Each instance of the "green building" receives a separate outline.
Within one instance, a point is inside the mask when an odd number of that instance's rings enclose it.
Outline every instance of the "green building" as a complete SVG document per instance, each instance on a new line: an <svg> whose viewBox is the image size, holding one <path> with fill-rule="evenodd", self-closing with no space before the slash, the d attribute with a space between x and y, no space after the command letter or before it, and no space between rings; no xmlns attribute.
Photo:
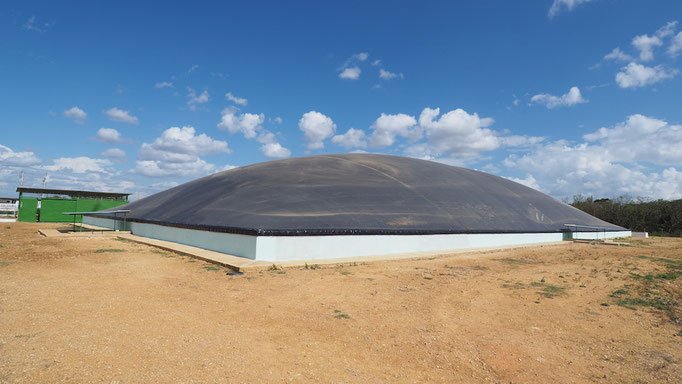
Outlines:
<svg viewBox="0 0 682 384"><path fill-rule="evenodd" d="M120 206L128 203L128 193L116 193L38 188L18 187L19 197L18 221L29 222L74 222L74 217L61 214L65 212L89 212L102 210ZM76 223L82 223L82 215L76 215Z"/></svg>

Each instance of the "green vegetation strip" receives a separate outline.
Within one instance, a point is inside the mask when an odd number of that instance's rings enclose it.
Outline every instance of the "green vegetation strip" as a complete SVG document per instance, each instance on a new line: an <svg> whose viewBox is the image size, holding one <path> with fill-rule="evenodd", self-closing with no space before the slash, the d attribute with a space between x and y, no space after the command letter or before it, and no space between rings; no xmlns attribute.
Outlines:
<svg viewBox="0 0 682 384"><path fill-rule="evenodd" d="M113 253L124 252L127 250L121 249L98 249L93 252L98 253Z"/></svg>

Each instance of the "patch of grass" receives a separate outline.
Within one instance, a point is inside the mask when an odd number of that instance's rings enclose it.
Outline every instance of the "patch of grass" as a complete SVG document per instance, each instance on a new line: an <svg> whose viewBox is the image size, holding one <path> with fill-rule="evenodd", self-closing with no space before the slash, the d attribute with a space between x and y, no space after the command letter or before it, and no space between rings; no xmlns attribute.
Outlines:
<svg viewBox="0 0 682 384"><path fill-rule="evenodd" d="M646 282L653 282L654 278L654 276L653 274L641 275L636 273L630 272L630 276L635 279L640 280L642 280Z"/></svg>
<svg viewBox="0 0 682 384"><path fill-rule="evenodd" d="M658 278L666 280L676 280L680 273L676 271L669 271L665 273L660 273L656 275L656 278Z"/></svg>
<svg viewBox="0 0 682 384"><path fill-rule="evenodd" d="M338 272L342 275L347 276L353 274L349 271L341 270L343 271Z"/></svg>
<svg viewBox="0 0 682 384"><path fill-rule="evenodd" d="M307 269L315 270L320 269L320 266L317 264L308 265L306 262L304 268Z"/></svg>
<svg viewBox="0 0 682 384"><path fill-rule="evenodd" d="M221 269L222 268L212 265L208 265L203 267L202 268L208 271L220 271Z"/></svg>
<svg viewBox="0 0 682 384"><path fill-rule="evenodd" d="M539 263L537 261L521 258L503 258L499 259L495 260L498 261L511 265L522 265L535 264Z"/></svg>
<svg viewBox="0 0 682 384"><path fill-rule="evenodd" d="M503 288L510 289L523 289L527 286L520 282L517 282L512 284L510 283L506 283L502 285Z"/></svg>
<svg viewBox="0 0 682 384"><path fill-rule="evenodd" d="M12 262L0 260L0 266L6 266L12 264Z"/></svg>
<svg viewBox="0 0 682 384"><path fill-rule="evenodd" d="M489 267L476 265L471 267L472 270L481 271L490 269L488 268Z"/></svg>
<svg viewBox="0 0 682 384"><path fill-rule="evenodd" d="M279 267L275 264L273 264L266 270L271 271L277 271L281 269L281 267Z"/></svg>
<svg viewBox="0 0 682 384"><path fill-rule="evenodd" d="M124 252L127 250L121 249L98 249L93 252L95 253L115 253Z"/></svg>
<svg viewBox="0 0 682 384"><path fill-rule="evenodd" d="M553 285L549 284L533 282L531 286L541 289L537 293L542 296L548 298L553 298L557 296L561 296L566 294L566 288Z"/></svg>
<svg viewBox="0 0 682 384"><path fill-rule="evenodd" d="M635 309L636 306L651 307L662 310L668 310L670 305L671 304L657 297L651 299L637 298L627 298L619 299L616 303L617 305L622 306L629 309Z"/></svg>
<svg viewBox="0 0 682 384"><path fill-rule="evenodd" d="M618 298L624 295L630 295L629 291L628 291L625 289L618 289L610 294L609 296L611 297Z"/></svg>
<svg viewBox="0 0 682 384"><path fill-rule="evenodd" d="M342 311L337 309L333 311L335 312L334 318L339 319L349 319L350 317L351 316L347 314L342 312Z"/></svg>

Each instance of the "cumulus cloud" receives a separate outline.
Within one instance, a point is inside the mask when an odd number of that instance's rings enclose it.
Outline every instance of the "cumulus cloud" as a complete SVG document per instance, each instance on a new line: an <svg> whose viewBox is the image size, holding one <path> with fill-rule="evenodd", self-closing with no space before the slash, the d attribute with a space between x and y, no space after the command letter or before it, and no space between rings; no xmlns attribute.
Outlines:
<svg viewBox="0 0 682 384"><path fill-rule="evenodd" d="M411 138L413 141L421 137L421 132L418 128L416 119L412 116L405 114L385 114L383 112L370 128L373 130L370 140L371 147L385 147L393 145L397 136L407 138Z"/></svg>
<svg viewBox="0 0 682 384"><path fill-rule="evenodd" d="M633 46L640 51L639 56L640 60L644 62L653 60L654 57L653 52L654 48L662 45L661 39L657 36L650 36L646 35L640 35L633 38L632 43Z"/></svg>
<svg viewBox="0 0 682 384"><path fill-rule="evenodd" d="M119 132L115 129L107 128L100 128L97 133L95 137L96 140L107 143L116 143L121 141L121 136Z"/></svg>
<svg viewBox="0 0 682 384"><path fill-rule="evenodd" d="M155 139L151 144L143 143L140 153L144 154L150 154L151 157L144 159L158 159L153 156L158 152L164 152L176 154L183 154L195 156L205 154L230 153L227 142L213 139L205 134L196 135L196 131L194 127L190 126L183 126L182 128L178 127L171 127L164 131L161 136Z"/></svg>
<svg viewBox="0 0 682 384"><path fill-rule="evenodd" d="M669 46L667 51L670 56L675 57L679 54L680 51L682 51L682 32L679 32L675 37L671 39L671 41L670 46Z"/></svg>
<svg viewBox="0 0 682 384"><path fill-rule="evenodd" d="M288 149L282 146L276 139L275 134L263 128L262 125L265 120L265 114L253 114L249 113L237 114L237 110L233 108L227 108L222 111L221 121L217 125L219 129L226 130L232 134L241 132L246 139L254 139L263 144L260 148L261 152L268 158L281 158L288 157L292 154Z"/></svg>
<svg viewBox="0 0 682 384"><path fill-rule="evenodd" d="M187 103L191 111L195 111L199 108L201 104L204 104L208 102L210 98L210 96L207 90L204 90L201 94L197 95L195 90L189 87L187 87L188 92L187 96L188 100Z"/></svg>
<svg viewBox="0 0 682 384"><path fill-rule="evenodd" d="M568 106L572 106L578 104L585 103L589 101L583 98L580 91L578 87L574 86L565 94L560 96L556 96L549 94L542 94L534 95L531 99L531 103L540 104L545 105L548 109L552 109L558 107Z"/></svg>
<svg viewBox="0 0 682 384"><path fill-rule="evenodd" d="M40 159L38 159L34 153L29 151L21 152L15 152L10 148L4 145L0 145L0 163L4 166L16 166L23 167L36 165L41 163Z"/></svg>
<svg viewBox="0 0 682 384"><path fill-rule="evenodd" d="M610 53L604 56L605 61L606 60L619 61L631 61L633 60L632 56L629 55L621 51L619 47L613 49Z"/></svg>
<svg viewBox="0 0 682 384"><path fill-rule="evenodd" d="M270 142L272 143L267 143L262 146L261 150L266 157L271 159L284 158L291 156L291 152L286 148L282 147L280 143L276 142Z"/></svg>
<svg viewBox="0 0 682 384"><path fill-rule="evenodd" d="M54 159L51 165L43 166L40 168L51 171L56 171L67 170L77 174L92 172L108 173L105 167L111 166L111 161L104 159L97 159L81 156L82 157L66 158L62 158Z"/></svg>
<svg viewBox="0 0 682 384"><path fill-rule="evenodd" d="M265 119L264 114L257 114L246 113L238 115L236 110L232 108L226 108L221 113L221 120L217 125L219 129L226 130L232 134L240 131L246 139L254 139L262 128L261 126Z"/></svg>
<svg viewBox="0 0 682 384"><path fill-rule="evenodd" d="M121 162L125 162L126 160L126 155L124 151L118 148L111 148L101 153L101 157L112 160L112 161Z"/></svg>
<svg viewBox="0 0 682 384"><path fill-rule="evenodd" d="M492 118L480 118L477 113L470 114L461 109L449 111L438 118L441 109L425 108L420 115L419 121L428 142L428 152L434 156L465 157L474 156L483 151L488 151L496 149L501 145L501 141L493 130L487 128L495 122Z"/></svg>
<svg viewBox="0 0 682 384"><path fill-rule="evenodd" d="M352 66L354 67L349 67L342 70L343 71L339 74L339 78L344 79L355 80L359 79L361 73L361 69L357 66Z"/></svg>
<svg viewBox="0 0 682 384"><path fill-rule="evenodd" d="M76 106L73 107L63 112L63 113L65 117L75 120L78 123L83 123L87 117L87 113L83 110Z"/></svg>
<svg viewBox="0 0 682 384"><path fill-rule="evenodd" d="M535 178L531 175L530 174L526 174L525 178L521 179L522 178L506 177L505 178L523 185L536 190L541 191L541 189Z"/></svg>
<svg viewBox="0 0 682 384"><path fill-rule="evenodd" d="M164 131L161 136L154 140L151 144L143 143L138 154L138 159L136 163L135 173L153 177L163 177L174 176L181 177L205 175L215 170L215 165L208 163L199 157L199 155L229 153L227 142L213 139L205 134L196 135L194 127L186 126L181 128L177 127L172 127Z"/></svg>
<svg viewBox="0 0 682 384"><path fill-rule="evenodd" d="M332 119L317 111L309 111L303 115L299 121L299 129L304 132L304 137L308 142L307 148L311 150L324 148L324 139L332 136L336 130L336 125L332 120Z"/></svg>
<svg viewBox="0 0 682 384"><path fill-rule="evenodd" d="M682 164L682 125L668 124L666 121L649 117L639 114L629 116L627 120L612 127L604 127L583 137L587 142L596 143L608 150L609 154L615 161L624 162L648 162L660 165L671 165Z"/></svg>
<svg viewBox="0 0 682 384"><path fill-rule="evenodd" d="M581 4L590 2L592 0L554 0L549 10L548 14L549 18L553 18L559 13L563 11L571 11L576 7Z"/></svg>
<svg viewBox="0 0 682 384"><path fill-rule="evenodd" d="M159 82L154 85L155 88L173 88L174 86L172 82L166 81L162 81L164 82Z"/></svg>
<svg viewBox="0 0 682 384"><path fill-rule="evenodd" d="M669 70L660 65L650 67L632 62L620 69L622 70L616 74L616 83L622 88L633 88L651 85L666 79L672 78L677 75L678 70Z"/></svg>
<svg viewBox="0 0 682 384"><path fill-rule="evenodd" d="M360 63L364 62L369 58L369 54L365 52L361 52L350 56L339 70L340 72L338 76L342 79L353 80L358 80L362 71L359 66Z"/></svg>
<svg viewBox="0 0 682 384"><path fill-rule="evenodd" d="M246 106L248 104L248 100L245 98L241 98L234 96L231 92L227 92L225 96L228 100L234 102L234 103L242 106Z"/></svg>
<svg viewBox="0 0 682 384"><path fill-rule="evenodd" d="M134 172L141 175L152 177L194 177L203 176L212 173L216 169L215 165L209 163L197 157L195 157L188 161L182 162L168 162L145 160L137 160Z"/></svg>
<svg viewBox="0 0 682 384"><path fill-rule="evenodd" d="M532 174L538 185L543 187L551 194L558 197L568 197L579 193L605 197L623 195L670 199L682 198L682 172L671 166L682 162L682 153L678 150L682 145L682 126L669 124L665 121L641 115L631 115L627 120L612 127L605 127L584 136L585 143L571 144L565 141L555 141L536 146L532 151L520 156L513 154L507 157L503 163L505 166ZM656 167L668 167L661 170L648 170L643 164L652 164Z"/></svg>
<svg viewBox="0 0 682 384"><path fill-rule="evenodd" d="M357 130L351 127L346 133L341 135L337 135L332 138L332 142L337 145L341 146L347 149L356 148L366 148L367 144L366 139L366 133L362 130Z"/></svg>
<svg viewBox="0 0 682 384"><path fill-rule="evenodd" d="M383 69L379 69L379 76L381 79L388 80L399 78L401 79L405 77L402 73L398 74L399 73L393 73Z"/></svg>
<svg viewBox="0 0 682 384"><path fill-rule="evenodd" d="M108 117L113 121L132 124L138 124L138 118L131 115L128 111L120 109L114 106L105 112Z"/></svg>

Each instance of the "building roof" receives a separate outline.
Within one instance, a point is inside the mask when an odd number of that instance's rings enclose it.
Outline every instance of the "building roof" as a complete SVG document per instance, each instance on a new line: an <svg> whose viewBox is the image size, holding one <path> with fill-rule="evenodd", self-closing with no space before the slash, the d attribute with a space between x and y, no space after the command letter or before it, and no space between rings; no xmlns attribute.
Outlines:
<svg viewBox="0 0 682 384"><path fill-rule="evenodd" d="M242 234L287 236L300 235L498 233L523 233L554 232L566 230L565 224L592 226L614 230L623 230L542 193L507 179L477 171L413 158L371 154L341 154L313 156L273 161L233 169L195 180L117 208L130 210L128 221Z"/></svg>
<svg viewBox="0 0 682 384"><path fill-rule="evenodd" d="M75 197L98 197L102 198L111 197L126 197L130 195L130 193L101 192L93 191L70 190L62 189L35 188L29 187L17 187L17 192L29 193L46 194L67 195Z"/></svg>

